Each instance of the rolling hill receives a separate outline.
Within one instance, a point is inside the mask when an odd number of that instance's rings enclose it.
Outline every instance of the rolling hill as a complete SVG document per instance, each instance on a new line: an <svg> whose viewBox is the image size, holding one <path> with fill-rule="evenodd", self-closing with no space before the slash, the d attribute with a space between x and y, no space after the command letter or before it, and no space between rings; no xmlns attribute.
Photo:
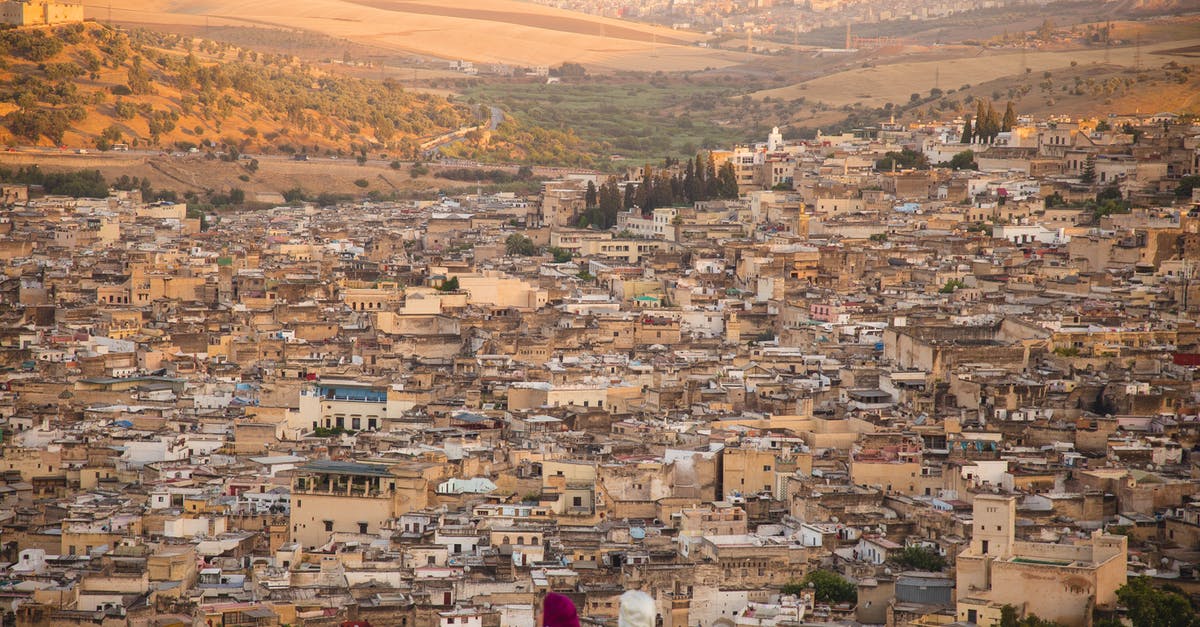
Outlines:
<svg viewBox="0 0 1200 627"><path fill-rule="evenodd" d="M1196 76L1187 69L1180 73L1172 69L1199 67L1200 23L1195 17L1156 21L1149 27L1144 23L1122 23L1117 26L1123 43L1115 46L1039 45L1024 50L1013 46L982 47L961 45L933 47L911 46L860 52L861 65L783 87L756 92L753 97L787 101L798 99L831 107L883 107L890 103L897 106L910 104L913 94L926 95L935 89L954 91L966 86L986 85L988 94L999 89L1007 98L1028 97L1024 111L1038 110L1043 103L1047 113L1091 114L1137 108L1196 110ZM1100 99L1089 86L1111 79L1127 82L1126 78L1141 83L1141 89L1110 90ZM1128 96L1129 105L1117 102Z"/></svg>
<svg viewBox="0 0 1200 627"><path fill-rule="evenodd" d="M565 62L581 63L593 70L683 71L735 65L753 58L748 55L697 47L702 35L508 0L472 0L469 4L455 0L260 0L250 3L234 0L114 0L110 5L88 7L87 16L127 24L145 24L160 28L233 25L271 26L308 31L384 50L408 52L446 59L525 66L556 65Z"/></svg>
<svg viewBox="0 0 1200 627"><path fill-rule="evenodd" d="M0 143L104 148L119 142L142 148L184 149L199 145L232 147L243 152L347 152L368 149L404 156L416 154L420 141L474 123L475 112L440 96L407 92L393 84L324 74L282 55L264 55L219 44L141 31L127 33L92 23L47 28L0 31L0 46L6 60L0 71Z"/></svg>

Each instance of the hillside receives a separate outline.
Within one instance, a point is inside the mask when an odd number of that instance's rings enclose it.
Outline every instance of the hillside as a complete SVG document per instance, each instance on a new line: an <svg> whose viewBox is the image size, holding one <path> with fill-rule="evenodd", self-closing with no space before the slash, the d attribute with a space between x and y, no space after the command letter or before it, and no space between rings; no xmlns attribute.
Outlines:
<svg viewBox="0 0 1200 627"><path fill-rule="evenodd" d="M975 111L975 100L991 100L1002 106L1011 100L1019 113L1039 116L1064 115L1089 117L1118 113L1169 111L1196 114L1200 109L1200 17L1186 16L1140 21L1090 23L1038 32L1008 34L981 44L934 46L895 46L841 55L844 67L795 83L754 92L752 100L766 106L784 106L788 113L777 122L788 132L801 134L870 125L890 117L910 121L950 118Z"/></svg>
<svg viewBox="0 0 1200 627"><path fill-rule="evenodd" d="M52 28L0 31L4 63L0 70L0 141L12 145L60 145L92 148L127 142L133 148L182 149L198 145L221 146L247 152L314 152L347 153L369 148L404 157L415 154L422 140L475 123L473 111L439 96L406 92L394 84L324 74L283 55L260 54L215 43L143 31L123 32L92 23Z"/></svg>
<svg viewBox="0 0 1200 627"><path fill-rule="evenodd" d="M526 66L557 65L567 61L583 64L594 70L682 71L734 65L753 59L750 55L697 47L702 35L509 0L259 0L250 4L239 0L115 0L108 4L88 5L87 16L127 24L145 24L162 31L199 26L256 26L303 30L383 50L408 52L445 59Z"/></svg>
<svg viewBox="0 0 1200 627"><path fill-rule="evenodd" d="M1038 75L1088 67L1109 66L1116 69L1153 69L1170 62L1182 65L1195 65L1198 59L1186 49L1200 43L1196 30L1190 30L1191 37L1163 41L1139 47L1130 36L1121 46L1064 47L1038 46L1023 50L1018 46L998 46L990 48L951 46L933 50L915 46L902 49L887 49L873 52L860 67L838 72L789 86L757 92L754 96L788 100L799 98L836 107L859 104L870 107L880 107L888 103L901 104L907 102L913 92L924 94L935 88L945 89L1008 78L1020 80L1027 71ZM1200 21L1185 22L1193 27L1200 27Z"/></svg>

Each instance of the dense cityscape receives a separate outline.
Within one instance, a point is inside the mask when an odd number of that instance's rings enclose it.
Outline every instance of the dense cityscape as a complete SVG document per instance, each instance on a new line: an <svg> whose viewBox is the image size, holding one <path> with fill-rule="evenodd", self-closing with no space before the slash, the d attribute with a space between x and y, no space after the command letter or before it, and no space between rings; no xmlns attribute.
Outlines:
<svg viewBox="0 0 1200 627"><path fill-rule="evenodd" d="M1200 266L1200 122L1194 109L1046 115L980 97L969 114L941 111L802 136L775 128L766 136L641 164L615 159L603 170L548 163L490 163L449 157L454 144L506 125L497 106L480 122L436 100L446 125L400 141L420 159L330 150L258 155L211 144L159 148L127 126L86 148L24 143L16 129L0 164L0 608L4 625L117 627L448 626L794 627L803 625L1151 627L1200 624ZM81 4L9 0L0 9L13 34L85 20ZM275 192L221 188L190 173L220 166L250 185L261 169L297 170L306 185ZM738 3L675 2L641 8L693 13ZM361 173L358 195L332 192L339 168ZM56 109L25 100L8 115ZM9 55L32 57L12 39L0 39Z"/></svg>

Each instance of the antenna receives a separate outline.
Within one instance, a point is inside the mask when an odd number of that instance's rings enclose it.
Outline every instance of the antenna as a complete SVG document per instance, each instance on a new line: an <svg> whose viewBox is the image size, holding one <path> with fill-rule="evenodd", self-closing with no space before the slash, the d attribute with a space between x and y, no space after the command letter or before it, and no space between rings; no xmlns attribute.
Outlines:
<svg viewBox="0 0 1200 627"><path fill-rule="evenodd" d="M1106 65L1110 63L1111 36L1112 24L1110 20L1106 24L1104 34L1104 43L1105 47L1104 56L1104 62Z"/></svg>

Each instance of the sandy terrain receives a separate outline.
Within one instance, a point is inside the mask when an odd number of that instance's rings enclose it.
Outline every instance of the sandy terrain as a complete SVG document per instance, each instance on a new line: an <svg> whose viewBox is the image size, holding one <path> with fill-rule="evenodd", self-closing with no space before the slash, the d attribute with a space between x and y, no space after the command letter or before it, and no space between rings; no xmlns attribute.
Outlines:
<svg viewBox="0 0 1200 627"><path fill-rule="evenodd" d="M1073 61L1079 66L1099 64L1133 67L1139 54L1135 46L1117 48L1043 52L1039 51L1024 52L1007 50L937 61L900 62L845 71L781 88L756 92L755 96L787 99L804 98L837 106L857 103L877 107L889 103L905 103L914 91L926 95L935 85L947 90L966 84L974 85L1008 76L1023 74L1026 68L1037 74L1071 67ZM1200 44L1200 38L1141 45L1140 60L1142 68L1158 67L1173 60L1181 64L1196 64L1196 57L1178 51Z"/></svg>
<svg viewBox="0 0 1200 627"><path fill-rule="evenodd" d="M697 70L709 67L724 67L748 61L748 55L697 47L698 35L674 30L593 16L508 0L472 0L469 4L455 0L259 0L249 3L239 0L113 0L111 11L112 20L126 23L198 25L257 24L303 29L384 49L480 63L502 63L530 66L577 62L598 70ZM88 5L87 16L108 20L108 6Z"/></svg>

